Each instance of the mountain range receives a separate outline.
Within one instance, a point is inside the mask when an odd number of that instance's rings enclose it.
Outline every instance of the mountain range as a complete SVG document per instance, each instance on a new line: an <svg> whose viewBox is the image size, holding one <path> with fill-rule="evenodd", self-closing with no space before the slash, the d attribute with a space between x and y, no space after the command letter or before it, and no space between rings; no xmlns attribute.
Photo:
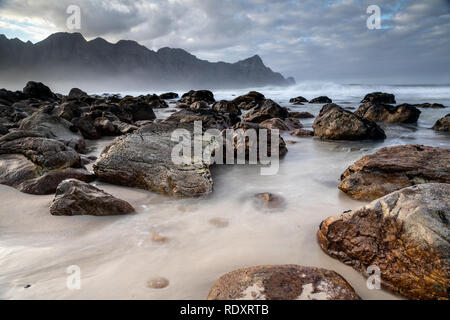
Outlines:
<svg viewBox="0 0 450 320"><path fill-rule="evenodd" d="M266 67L258 55L235 63L213 62L202 60L184 50L165 47L154 51L134 41L122 40L114 44L100 38L88 41L79 33L56 33L43 40L34 44L30 41L24 42L18 39L10 39L0 34L0 86L14 89L20 87L29 80L45 82L58 91L66 91L73 87L85 88L94 91L102 90L108 92L112 90L121 91L192 89L244 88L271 85L284 86L294 84L294 78L286 78Z"/></svg>

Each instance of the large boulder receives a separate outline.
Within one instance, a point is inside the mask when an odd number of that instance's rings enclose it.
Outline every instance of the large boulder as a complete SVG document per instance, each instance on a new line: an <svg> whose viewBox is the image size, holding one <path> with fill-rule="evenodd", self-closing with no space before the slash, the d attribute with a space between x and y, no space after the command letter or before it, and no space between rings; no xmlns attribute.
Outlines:
<svg viewBox="0 0 450 320"><path fill-rule="evenodd" d="M386 289L412 299L449 299L450 275L450 231L449 227L450 215L450 184L436 184L432 183L409 187L395 192L378 199L363 207L336 217L330 217L321 223L318 238L320 245L325 252L366 275L368 268L372 266L372 272L379 267L381 284Z"/></svg>
<svg viewBox="0 0 450 320"><path fill-rule="evenodd" d="M49 87L40 82L29 81L26 85L23 90L23 94L27 97L29 98L33 98L46 101L53 101L57 100L57 96L51 91Z"/></svg>
<svg viewBox="0 0 450 320"><path fill-rule="evenodd" d="M449 132L450 130L450 114L447 114L447 115L440 119L436 121L436 122L432 128L434 130L444 132Z"/></svg>
<svg viewBox="0 0 450 320"><path fill-rule="evenodd" d="M374 122L370 120L362 118L349 111L346 110L335 104L326 104L321 110L319 114L316 118L313 125L314 135L322 139L339 140L353 140L376 139L385 139L386 137L384 131Z"/></svg>
<svg viewBox="0 0 450 320"><path fill-rule="evenodd" d="M204 101L208 103L209 104L211 104L215 102L214 96L212 92L208 90L200 90L196 91L192 90L182 95L182 97L179 102L185 103L190 105L198 101Z"/></svg>
<svg viewBox="0 0 450 320"><path fill-rule="evenodd" d="M392 94L380 92L375 92L367 94L361 102L361 103L388 104L394 104L396 103L395 96Z"/></svg>
<svg viewBox="0 0 450 320"><path fill-rule="evenodd" d="M374 103L370 102L362 105L354 113L359 116L376 122L395 123L416 123L421 113L421 111L414 106L405 104L397 106L387 105L388 104Z"/></svg>
<svg viewBox="0 0 450 320"><path fill-rule="evenodd" d="M232 113L223 114L211 109L200 109L196 110L188 109L183 109L170 115L164 122L169 123L180 123L178 124L187 123L193 123L196 121L201 121L203 129L207 129L214 128L221 130L232 127L232 126L240 121L239 117Z"/></svg>
<svg viewBox="0 0 450 320"><path fill-rule="evenodd" d="M0 89L0 105L3 105L10 106L17 102L18 102L27 98L26 97L22 92L18 91L15 92L4 89Z"/></svg>
<svg viewBox="0 0 450 320"><path fill-rule="evenodd" d="M241 115L241 111L234 102L230 101L222 100L217 102L213 105L212 109L220 113L232 113L236 115Z"/></svg>
<svg viewBox="0 0 450 320"><path fill-rule="evenodd" d="M78 88L72 88L69 93L68 95L68 99L79 99L88 97L88 94L80 89Z"/></svg>
<svg viewBox="0 0 450 320"><path fill-rule="evenodd" d="M306 267L295 265L265 265L235 270L220 277L211 289L207 297L208 300L360 300L360 298L353 289L342 276L333 271L320 268L310 267Z"/></svg>
<svg viewBox="0 0 450 320"><path fill-rule="evenodd" d="M79 152L84 152L85 148L85 141L81 134L78 132L78 128L68 121L58 116L52 114L53 107L44 107L32 114L29 118L23 119L19 127L20 130L33 131L40 132L50 139L54 139L60 141Z"/></svg>
<svg viewBox="0 0 450 320"><path fill-rule="evenodd" d="M244 95L234 98L233 101L239 109L246 110L250 110L250 109L263 103L265 99L264 95L258 92L254 91L251 91Z"/></svg>
<svg viewBox="0 0 450 320"><path fill-rule="evenodd" d="M365 156L346 169L341 178L339 189L356 199L363 200L373 200L400 189L417 184L434 182L445 183L450 183L450 149L439 148L417 145L406 145L381 148L373 154Z"/></svg>
<svg viewBox="0 0 450 320"><path fill-rule="evenodd" d="M46 138L43 134L37 132L21 131L13 131L0 138L0 184L4 184L15 188L23 192L33 194L49 194L55 192L56 188L61 181L70 178L74 178L89 182L94 179L94 175L85 169L82 164L79 154L73 149L56 140Z"/></svg>
<svg viewBox="0 0 450 320"><path fill-rule="evenodd" d="M57 216L92 215L96 216L119 215L132 213L136 210L127 202L117 198L93 186L79 180L73 179L66 179L57 188L55 197L50 207L50 214Z"/></svg>
<svg viewBox="0 0 450 320"><path fill-rule="evenodd" d="M315 98L309 101L309 103L314 104L327 104L332 103L332 100L326 96L321 96L316 98Z"/></svg>
<svg viewBox="0 0 450 320"><path fill-rule="evenodd" d="M97 130L95 124L95 120L96 120L95 116L91 113L90 112L84 114L77 118L72 118L72 122L79 130L82 135L85 139L98 139L102 136L101 135Z"/></svg>
<svg viewBox="0 0 450 320"><path fill-rule="evenodd" d="M143 127L131 134L118 138L104 150L94 165L94 172L100 180L115 184L139 188L173 196L186 197L196 197L206 195L212 192L213 184L208 165L202 162L189 165L175 164L172 160L172 151L179 143L171 140L172 132L177 129L183 129L193 132L193 124L153 123Z"/></svg>
<svg viewBox="0 0 450 320"><path fill-rule="evenodd" d="M159 94L159 98L165 100L169 100L178 98L180 96L176 93L172 92L166 92L168 93L164 93L160 95Z"/></svg>
<svg viewBox="0 0 450 320"><path fill-rule="evenodd" d="M278 118L273 118L264 121L260 123L260 127L272 130L277 129L281 131L289 131L302 128L302 127L301 123L297 120L292 118L288 118L284 120L282 120Z"/></svg>
<svg viewBox="0 0 450 320"><path fill-rule="evenodd" d="M267 98L262 104L250 109L247 113L243 115L243 120L247 122L260 123L266 120L274 118L279 118L283 120L289 117L289 112L283 108L275 102Z"/></svg>

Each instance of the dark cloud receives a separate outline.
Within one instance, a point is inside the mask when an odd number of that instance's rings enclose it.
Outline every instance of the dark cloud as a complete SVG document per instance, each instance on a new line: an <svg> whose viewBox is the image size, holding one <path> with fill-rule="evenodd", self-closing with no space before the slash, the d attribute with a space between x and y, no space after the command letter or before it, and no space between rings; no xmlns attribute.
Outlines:
<svg viewBox="0 0 450 320"><path fill-rule="evenodd" d="M57 30L66 31L66 9L69 4L79 5L82 11L82 33L89 38L100 36L112 41L123 39L134 39L154 50L166 46L183 48L204 59L234 61L258 54L273 70L281 71L286 75L293 75L299 80L328 80L346 82L450 82L450 0L402 0L398 1L382 0L340 0L336 1L308 0L301 1L287 0L133 0L35 0L31 1L19 0L10 1L0 0L0 16L13 21L24 19L45 21ZM381 6L382 19L382 30L370 30L366 27L367 7L373 4Z"/></svg>

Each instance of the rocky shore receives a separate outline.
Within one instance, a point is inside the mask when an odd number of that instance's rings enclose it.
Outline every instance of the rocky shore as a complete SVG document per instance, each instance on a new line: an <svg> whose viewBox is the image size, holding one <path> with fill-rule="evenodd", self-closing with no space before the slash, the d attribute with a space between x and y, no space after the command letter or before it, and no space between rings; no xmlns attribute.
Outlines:
<svg viewBox="0 0 450 320"><path fill-rule="evenodd" d="M90 184L94 181L139 189L176 198L195 198L199 204L214 193L215 178L211 170L221 164L194 161L191 165L173 163L171 154L176 143L171 137L173 130L182 129L193 134L195 121L201 121L203 130L215 129L222 135L228 129L256 130L258 136L265 130L277 129L278 143L275 147L281 157L289 157L286 135L314 141L373 142L382 141L388 137L383 125L414 125L420 119L420 108L443 109L443 105L427 103L412 105L396 105L395 95L377 92L366 95L355 112L333 103L331 98L323 96L308 100L301 96L291 99L291 105L323 104L319 114L293 111L258 92L253 91L233 99L216 101L213 92L207 90L189 91L180 96L172 92L139 96L91 95L75 87L66 95L53 93L44 83L28 82L22 91L0 90L0 183L32 195L56 194L48 209L50 214L56 216L92 215L99 216L134 214L136 210L132 205ZM340 216L329 218L322 222L317 235L321 248L328 254L366 275L368 266L376 265L381 271L381 285L390 291L410 299L448 299L450 236L448 224L450 211L450 151L448 147L436 147L411 144L381 148L350 165L342 174L338 188L353 199L373 202ZM341 275L328 269L283 264L262 266L236 270L221 277L211 289L207 299L360 299L359 295ZM260 212L278 210L284 207L286 202L282 197L267 192L254 195ZM97 159L87 155L87 143L106 137L114 137ZM448 114L429 129L448 135ZM166 119L158 119L159 110L168 110L171 105L175 108ZM311 130L304 129L303 120L315 118ZM234 136L234 153L241 147ZM243 141L246 158L251 147Z"/></svg>

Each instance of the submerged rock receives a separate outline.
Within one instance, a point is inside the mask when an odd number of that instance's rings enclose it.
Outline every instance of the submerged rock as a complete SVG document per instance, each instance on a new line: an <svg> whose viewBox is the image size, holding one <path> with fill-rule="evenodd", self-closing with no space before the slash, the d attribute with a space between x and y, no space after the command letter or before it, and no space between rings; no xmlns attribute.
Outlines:
<svg viewBox="0 0 450 320"><path fill-rule="evenodd" d="M380 92L375 92L367 94L361 102L362 103L387 104L394 104L396 103L395 98L396 97L392 94Z"/></svg>
<svg viewBox="0 0 450 320"><path fill-rule="evenodd" d="M57 188L55 197L50 207L50 214L57 216L92 215L96 216L119 215L132 213L136 210L126 201L118 199L107 193L93 186L81 181L74 179L69 179L63 181Z"/></svg>
<svg viewBox="0 0 450 320"><path fill-rule="evenodd" d="M260 123L267 120L274 118L279 118L283 120L289 117L289 112L270 99L266 99L262 104L250 109L247 113L243 115L243 120L247 122Z"/></svg>
<svg viewBox="0 0 450 320"><path fill-rule="evenodd" d="M403 146L397 146L381 148L373 154L363 157L345 170L341 177L339 188L353 198L361 200L373 200L400 189L417 184L435 182L446 183L450 183L450 150L446 149L417 145L405 145Z"/></svg>
<svg viewBox="0 0 450 320"><path fill-rule="evenodd" d="M355 292L353 288L336 272L320 268L299 266L295 265L268 265L266 266L259 266L240 269L223 275L212 287L207 297L208 300L360 300L360 298Z"/></svg>
<svg viewBox="0 0 450 320"><path fill-rule="evenodd" d="M447 107L443 105L438 103L424 103L420 104L415 104L414 106L418 108L429 108L436 109L445 108Z"/></svg>
<svg viewBox="0 0 450 320"><path fill-rule="evenodd" d="M41 134L36 132L20 131L14 131L0 138L0 184L4 184L15 188L23 192L33 194L49 194L54 192L61 181L70 178L74 178L88 182L94 180L94 175L85 169L82 164L79 154L71 148L58 141L46 138Z"/></svg>
<svg viewBox="0 0 450 320"><path fill-rule="evenodd" d="M367 103L360 106L354 113L359 116L376 122L395 123L416 123L421 113L422 112L415 107L410 105L403 104L405 105L394 106L378 103Z"/></svg>
<svg viewBox="0 0 450 320"><path fill-rule="evenodd" d="M367 275L367 267L376 265L381 271L381 284L384 288L412 299L449 299L450 275L450 231L449 227L450 215L450 184L421 184L423 185L409 187L387 195L361 208L337 217L331 217L322 222L318 234L319 243L323 250L331 256Z"/></svg>
<svg viewBox="0 0 450 320"><path fill-rule="evenodd" d="M303 129L297 129L293 131L292 130L291 135L296 136L314 136L314 132L309 130Z"/></svg>
<svg viewBox="0 0 450 320"><path fill-rule="evenodd" d="M325 104L332 103L332 100L329 98L325 96L322 96L315 98L309 101L309 103L314 104Z"/></svg>
<svg viewBox="0 0 450 320"><path fill-rule="evenodd" d="M385 139L386 136L383 130L374 122L370 120L362 118L349 111L346 110L335 104L328 104L324 106L315 120L313 125L314 135L322 139L341 140L353 140L376 139Z"/></svg>
<svg viewBox="0 0 450 320"><path fill-rule="evenodd" d="M450 130L450 114L447 114L447 115L440 119L436 121L436 122L432 128L434 130L444 132L449 132Z"/></svg>
<svg viewBox="0 0 450 320"><path fill-rule="evenodd" d="M286 207L286 203L285 199L281 196L273 193L266 192L264 193L259 193L254 195L254 202L256 206L256 207L264 209L276 210L283 209Z"/></svg>
<svg viewBox="0 0 450 320"><path fill-rule="evenodd" d="M143 127L131 134L118 138L104 150L94 165L94 172L100 180L115 184L139 188L173 196L188 197L194 197L206 195L213 191L213 183L208 165L203 163L189 165L175 164L172 160L172 150L179 143L171 140L172 132L177 129L185 129L192 132L193 128L192 124L168 123L153 123Z"/></svg>

